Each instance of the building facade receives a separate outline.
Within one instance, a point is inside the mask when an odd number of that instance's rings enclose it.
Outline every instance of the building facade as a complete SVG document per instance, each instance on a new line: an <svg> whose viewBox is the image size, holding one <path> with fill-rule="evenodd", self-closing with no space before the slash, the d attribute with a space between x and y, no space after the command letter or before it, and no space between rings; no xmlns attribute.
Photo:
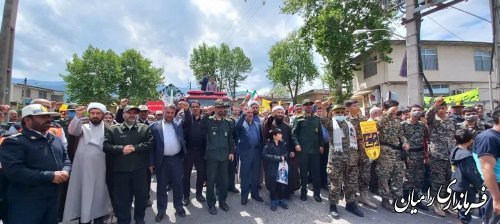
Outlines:
<svg viewBox="0 0 500 224"><path fill-rule="evenodd" d="M12 83L10 90L10 105L27 105L34 99L46 99L51 101L64 102L64 92L56 90L45 88L29 85L14 83Z"/></svg>
<svg viewBox="0 0 500 224"><path fill-rule="evenodd" d="M489 78L491 63L491 52L492 44L481 42L447 41L421 41L421 55L424 73L431 85L435 96L443 96L454 95L478 88L480 101L485 104L486 108L490 109ZM393 59L391 63L381 61L382 55L374 51L369 58L358 58L359 70L354 72L353 85L354 98L362 100L367 105L379 104L390 97L398 101L403 105L407 105L409 97L415 97L407 93L407 78L400 76L400 71L405 53L405 40L391 41L393 50L388 56ZM499 78L493 70L492 75L492 80L493 100L498 100L500 95L499 86ZM429 97L429 90L424 86L424 95Z"/></svg>

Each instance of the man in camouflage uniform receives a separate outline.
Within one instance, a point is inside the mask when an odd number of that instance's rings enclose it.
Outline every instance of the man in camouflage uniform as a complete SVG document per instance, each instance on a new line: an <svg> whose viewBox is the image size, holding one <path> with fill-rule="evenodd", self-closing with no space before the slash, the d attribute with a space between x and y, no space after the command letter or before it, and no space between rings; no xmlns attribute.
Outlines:
<svg viewBox="0 0 500 224"><path fill-rule="evenodd" d="M457 128L464 129L469 129L473 134L474 139L477 135L479 135L482 131L486 130L485 125L480 121L478 116L478 112L475 108L471 107L465 107L462 111L463 116L465 120L461 123L457 124Z"/></svg>
<svg viewBox="0 0 500 224"><path fill-rule="evenodd" d="M320 196L320 156L323 152L323 140L322 129L319 117L312 114L312 108L313 102L306 98L303 102L304 112L295 118L292 130L292 139L295 145L295 152L299 159L299 165L301 181L301 194L300 198L303 202L307 200L307 191L308 175L311 174L314 191L314 198L317 202L321 202L322 200Z"/></svg>
<svg viewBox="0 0 500 224"><path fill-rule="evenodd" d="M409 119L401 123L404 135L409 142L410 146L406 160L406 171L403 185L404 191L404 197L407 198L415 190L415 197L420 199L424 178L424 145L428 138L428 131L426 125L422 122L418 120L424 115L423 108L419 105L414 105L410 107L410 112ZM423 210L427 210L427 206L420 203L416 205Z"/></svg>
<svg viewBox="0 0 500 224"><path fill-rule="evenodd" d="M356 136L354 125L345 119L345 108L340 105L335 105L332 110L336 124L338 124L339 130L334 130L334 121L331 119L323 119L322 123L327 130L329 134L330 139L327 169L327 173L330 179L329 197L330 205L330 215L334 218L338 218L339 216L337 208L338 201L344 196L346 201L346 210L360 217L364 216L357 206L355 196L358 189L358 152L356 148L351 146L351 135ZM341 142L335 142L334 131L341 131ZM337 144L341 144L341 147L335 146ZM357 142L353 144L356 146Z"/></svg>
<svg viewBox="0 0 500 224"><path fill-rule="evenodd" d="M368 191L370 180L370 170L371 164L369 159L365 151L364 143L360 125L360 122L367 121L367 119L360 114L360 109L356 100L349 100L344 103L344 105L348 114L346 118L354 127L356 131L358 144L358 168L359 172L358 179L359 191L360 195L359 202L372 209L377 209L377 205L368 199Z"/></svg>
<svg viewBox="0 0 500 224"><path fill-rule="evenodd" d="M401 124L397 119L396 115L398 110L399 102L392 100L388 100L383 103L383 108L384 112L377 124L381 149L376 170L379 181L379 192L382 198L381 206L390 211L395 212L394 207L389 200L392 198L394 204L403 194L404 164L401 158L401 150L409 150L409 145L404 135ZM389 181L391 181L391 186L389 186ZM400 149L402 145L404 149Z"/></svg>
<svg viewBox="0 0 500 224"><path fill-rule="evenodd" d="M450 150L455 147L454 135L456 127L455 122L446 116L447 107L443 97L438 97L433 105L426 114L430 136L430 142L429 146L430 152L430 164L432 181L431 190L432 196L436 196L440 187L446 188L450 182L451 170L451 165L449 161L450 154ZM439 203L435 199L433 207L437 215L446 216Z"/></svg>

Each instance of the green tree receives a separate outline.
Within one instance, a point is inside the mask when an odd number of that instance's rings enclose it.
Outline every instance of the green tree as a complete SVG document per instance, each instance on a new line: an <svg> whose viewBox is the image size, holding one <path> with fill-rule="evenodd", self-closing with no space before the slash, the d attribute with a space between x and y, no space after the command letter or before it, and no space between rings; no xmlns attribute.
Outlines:
<svg viewBox="0 0 500 224"><path fill-rule="evenodd" d="M289 34L287 38L278 42L272 46L269 52L269 56L271 64L267 70L267 77L273 82L274 86L283 86L287 88L291 98L293 99L293 103L296 104L296 97L300 90L306 82L310 82L319 76L318 70L313 61L313 57L310 46L302 40L298 38L298 34L296 32Z"/></svg>
<svg viewBox="0 0 500 224"><path fill-rule="evenodd" d="M67 69L68 74L60 75L67 84L67 92L69 96L69 101L84 104L91 102L100 102L109 105L115 101L116 97L129 97L133 104L143 103L147 100L158 99L159 94L157 93L156 88L161 83L163 70L158 68L153 67L150 60L143 57L137 50L130 49L118 56L113 50L104 51L90 45L80 58L77 54L73 54L73 59L67 62Z"/></svg>
<svg viewBox="0 0 500 224"><path fill-rule="evenodd" d="M193 71L196 79L200 81L203 77L203 74L207 74L209 78L216 78L217 69L218 55L218 50L216 46L209 46L205 43L203 43L196 48L194 48L190 56L189 65Z"/></svg>
<svg viewBox="0 0 500 224"><path fill-rule="evenodd" d="M390 30L389 25L395 16L395 8L383 9L379 1L355 0L324 0L320 1L312 0L283 0L284 4L281 10L286 13L297 14L302 16L304 20L304 24L301 30L301 36L309 45L314 45L317 51L323 58L326 63L325 66L326 71L324 79L329 86L338 104L352 95L352 82L353 72L356 68L355 57L366 58L370 56L371 52L381 52L383 56L382 60L389 62L391 59L385 55L392 51L389 40L391 35L390 32L384 31L361 35L353 35L354 31L360 29L373 29Z"/></svg>
<svg viewBox="0 0 500 224"><path fill-rule="evenodd" d="M236 96L236 88L240 86L238 85L245 80L248 76L243 74L248 73L252 70L252 66L250 58L247 57L244 52L240 47L236 47L231 50L232 60L231 71L227 77L226 75L227 90L234 99Z"/></svg>
<svg viewBox="0 0 500 224"><path fill-rule="evenodd" d="M152 61L144 57L136 49L129 49L121 54L121 69L122 71L120 79L118 83L118 96L121 98L129 97L129 100L134 104L142 104L149 100L160 98L156 87L162 83L163 77L163 69L152 66Z"/></svg>
<svg viewBox="0 0 500 224"><path fill-rule="evenodd" d="M235 97L236 89L242 81L243 81L248 77L244 74L252 70L251 60L245 55L243 50L238 47L231 49L226 43L222 43L218 49L217 46L207 46L204 42L203 44L194 49L190 57L190 66L194 73L197 80L201 80L203 78L203 74L207 74L209 78L216 78L218 87L219 90L228 92L233 97Z"/></svg>
<svg viewBox="0 0 500 224"><path fill-rule="evenodd" d="M120 56L111 50L105 51L89 46L87 50L83 53L81 58L76 54L73 55L73 59L66 62L66 69L69 74L65 75L60 75L67 84L67 92L70 102L76 102L84 104L91 102L100 102L106 104L110 104L112 101L112 96L116 91L117 87L116 83L119 81L121 72L120 61Z"/></svg>

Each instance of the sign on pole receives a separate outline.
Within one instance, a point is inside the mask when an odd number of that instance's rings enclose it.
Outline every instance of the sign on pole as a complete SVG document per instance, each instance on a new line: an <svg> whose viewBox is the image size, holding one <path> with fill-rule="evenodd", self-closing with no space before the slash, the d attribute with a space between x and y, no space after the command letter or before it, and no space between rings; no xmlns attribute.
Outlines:
<svg viewBox="0 0 500 224"><path fill-rule="evenodd" d="M151 112L162 111L163 111L164 106L164 102L162 101L147 101L147 104L146 104L148 108Z"/></svg>

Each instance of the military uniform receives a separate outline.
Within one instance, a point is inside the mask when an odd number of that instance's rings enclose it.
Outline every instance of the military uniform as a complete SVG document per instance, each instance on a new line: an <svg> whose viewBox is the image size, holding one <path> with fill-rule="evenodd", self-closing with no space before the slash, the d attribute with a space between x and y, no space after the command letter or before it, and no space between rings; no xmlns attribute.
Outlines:
<svg viewBox="0 0 500 224"><path fill-rule="evenodd" d="M359 116L356 118L350 115L349 114L346 118L354 127L356 131L358 144L358 169L359 173L358 178L359 192L367 192L369 187L370 179L370 168L371 164L369 159L365 151L363 139L360 124L360 123L368 120L364 117Z"/></svg>
<svg viewBox="0 0 500 224"><path fill-rule="evenodd" d="M206 140L206 147L205 158L207 166L207 187L206 189L207 203L209 207L214 207L216 202L215 191L215 185L217 181L218 195L219 207L221 203L226 201L228 189L227 190L228 182L228 156L234 152L234 140L233 136L234 130L234 123L229 119L225 117L218 120L215 114L212 116L203 116L201 123ZM220 102L216 101L216 106L222 106L217 104Z"/></svg>
<svg viewBox="0 0 500 224"><path fill-rule="evenodd" d="M330 204L338 204L338 201L343 199L342 190L345 196L346 203L355 203L355 196L358 189L358 176L359 172L358 167L358 151L350 147L349 132L349 127L346 121L338 122L338 124L344 134L342 138L342 144L343 152L334 152L333 135L333 131L332 120L326 121L326 118L323 123L323 124L329 133L330 138L327 171L330 180L329 193L329 198Z"/></svg>
<svg viewBox="0 0 500 224"><path fill-rule="evenodd" d="M428 138L428 132L427 128L424 123L419 121L415 124L413 124L408 120L401 123L404 135L409 142L410 146L410 150L408 152L407 166L406 168L404 180L403 187L405 191L410 191L415 189L418 194L421 190L423 185L424 177L424 145Z"/></svg>
<svg viewBox="0 0 500 224"><path fill-rule="evenodd" d="M376 169L379 180L379 192L383 199L399 198L403 196L403 194L404 164L401 158L401 145L408 143L406 138L404 135L401 124L397 119L389 114L383 114L377 125L379 133L379 139L381 147L381 150ZM391 186L389 186L389 181L391 181Z"/></svg>
<svg viewBox="0 0 500 224"><path fill-rule="evenodd" d="M466 129L470 130L473 134L473 136L474 138L486 129L485 125L480 121L479 120L475 122L475 126L473 128L468 126L467 121L465 121L461 123L457 124L457 128L462 129Z"/></svg>
<svg viewBox="0 0 500 224"><path fill-rule="evenodd" d="M430 142L429 146L431 163L430 163L432 183L431 190L434 197L437 193L440 186L447 187L450 181L451 171L451 165L449 161L450 156L450 152L455 146L454 134L456 129L455 122L449 118L441 119L436 116L438 108L433 106L429 110L426 115L430 137Z"/></svg>
<svg viewBox="0 0 500 224"><path fill-rule="evenodd" d="M320 194L320 152L319 148L323 146L322 133L322 129L319 117L315 115L309 116L302 114L295 118L292 130L292 137L295 145L300 145L302 152L297 152L299 160L299 165L301 181L301 195L307 194L308 173L311 173L315 196Z"/></svg>

